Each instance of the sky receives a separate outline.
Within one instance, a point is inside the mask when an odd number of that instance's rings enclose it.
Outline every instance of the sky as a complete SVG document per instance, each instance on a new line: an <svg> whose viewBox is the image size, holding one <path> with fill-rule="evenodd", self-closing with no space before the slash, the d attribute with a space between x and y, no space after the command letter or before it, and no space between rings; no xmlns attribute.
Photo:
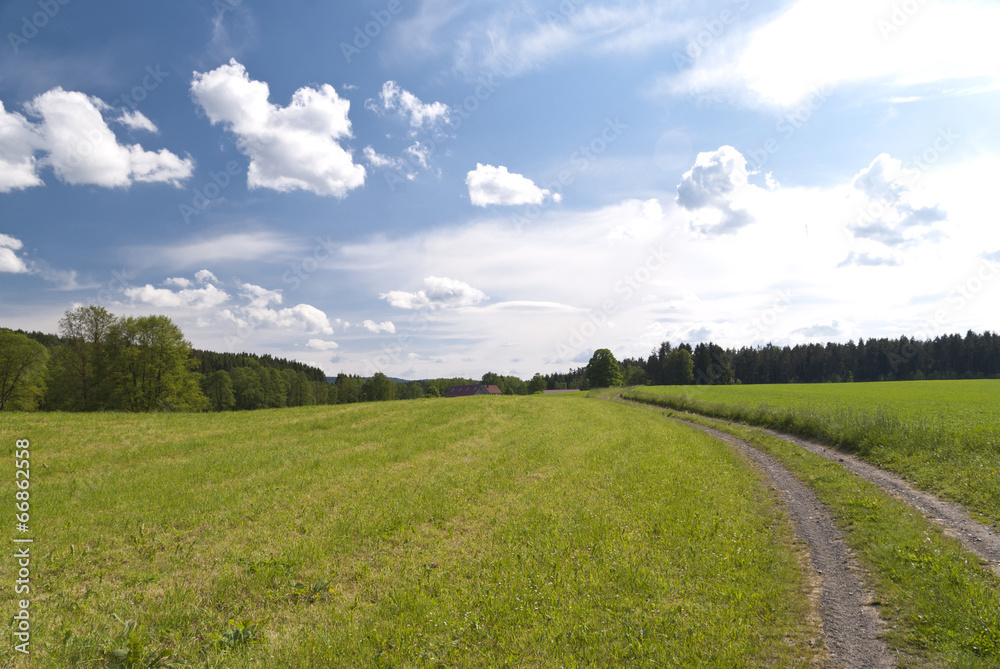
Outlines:
<svg viewBox="0 0 1000 669"><path fill-rule="evenodd" d="M0 326L56 333L65 311L95 303L120 316L167 314L197 349L279 355L337 372L413 379L563 372L586 364L595 349L608 348L619 358L645 357L663 341L760 346L998 330L1000 239L995 203L1000 165L1000 6L996 2L915 0L514 1L376 0L350 3L175 0L170 3L85 3L79 0L7 0L0 13Z"/></svg>

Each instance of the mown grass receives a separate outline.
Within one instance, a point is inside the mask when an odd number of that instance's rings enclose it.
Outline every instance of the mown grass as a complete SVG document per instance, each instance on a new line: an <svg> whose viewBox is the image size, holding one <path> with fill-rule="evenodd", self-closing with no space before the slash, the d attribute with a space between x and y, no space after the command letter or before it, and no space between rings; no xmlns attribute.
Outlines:
<svg viewBox="0 0 1000 669"><path fill-rule="evenodd" d="M879 604L881 617L888 622L887 643L900 654L900 667L1000 667L1000 580L980 565L980 561L910 506L882 492L878 487L855 476L836 463L756 429L668 410L667 415L703 424L742 438L779 461L816 492L845 532L845 541L853 548Z"/></svg>
<svg viewBox="0 0 1000 669"><path fill-rule="evenodd" d="M1000 380L972 381L924 381L879 383L746 386L686 386L637 388L627 392L624 397L649 401L671 408L778 430L844 447L876 465L895 471L924 489L960 503L1000 527Z"/></svg>
<svg viewBox="0 0 1000 669"><path fill-rule="evenodd" d="M146 666L165 651L183 667L810 666L821 649L811 617L800 553L774 497L739 457L715 440L661 420L656 411L581 398L537 396L420 401L205 415L117 415L10 414L0 417L5 453L12 458L15 438L32 442L32 654L32 667ZM0 589L3 611L15 611L13 587ZM3 582L13 583L13 562L0 560ZM21 667L8 642L0 660ZM3 496L14 496L9 475Z"/></svg>

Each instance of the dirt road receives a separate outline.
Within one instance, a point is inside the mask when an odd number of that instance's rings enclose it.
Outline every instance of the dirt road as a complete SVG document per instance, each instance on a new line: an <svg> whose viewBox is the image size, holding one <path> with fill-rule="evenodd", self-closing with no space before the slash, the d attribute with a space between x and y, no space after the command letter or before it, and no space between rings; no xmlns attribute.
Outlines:
<svg viewBox="0 0 1000 669"><path fill-rule="evenodd" d="M703 431L736 448L760 468L780 492L789 516L793 519L797 534L809 547L812 568L820 582L819 605L823 623L823 633L833 666L851 669L896 667L896 660L879 636L884 626L859 576L861 571L826 508L811 490L774 459L737 438L719 431L675 418L679 421Z"/></svg>

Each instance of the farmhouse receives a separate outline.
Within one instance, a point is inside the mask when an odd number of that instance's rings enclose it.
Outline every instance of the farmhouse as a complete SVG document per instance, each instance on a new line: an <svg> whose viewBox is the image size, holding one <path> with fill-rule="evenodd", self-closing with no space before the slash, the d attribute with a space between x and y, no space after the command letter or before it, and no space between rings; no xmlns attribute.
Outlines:
<svg viewBox="0 0 1000 669"><path fill-rule="evenodd" d="M475 385L459 385L453 386L445 393L444 397L461 397L477 395L502 395L502 391L495 385L473 384Z"/></svg>

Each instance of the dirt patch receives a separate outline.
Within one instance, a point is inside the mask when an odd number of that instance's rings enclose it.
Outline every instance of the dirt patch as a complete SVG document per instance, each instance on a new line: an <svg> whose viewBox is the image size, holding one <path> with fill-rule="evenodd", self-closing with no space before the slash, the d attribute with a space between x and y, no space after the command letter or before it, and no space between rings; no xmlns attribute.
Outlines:
<svg viewBox="0 0 1000 669"><path fill-rule="evenodd" d="M826 508L811 490L775 460L744 441L719 431L675 418L673 419L699 429L739 450L762 470L780 492L787 511L795 525L796 533L809 547L811 566L820 583L819 602L824 638L830 653L832 666L850 668L896 667L896 661L880 637L884 626L873 603L873 597L866 591L859 575L861 570Z"/></svg>

